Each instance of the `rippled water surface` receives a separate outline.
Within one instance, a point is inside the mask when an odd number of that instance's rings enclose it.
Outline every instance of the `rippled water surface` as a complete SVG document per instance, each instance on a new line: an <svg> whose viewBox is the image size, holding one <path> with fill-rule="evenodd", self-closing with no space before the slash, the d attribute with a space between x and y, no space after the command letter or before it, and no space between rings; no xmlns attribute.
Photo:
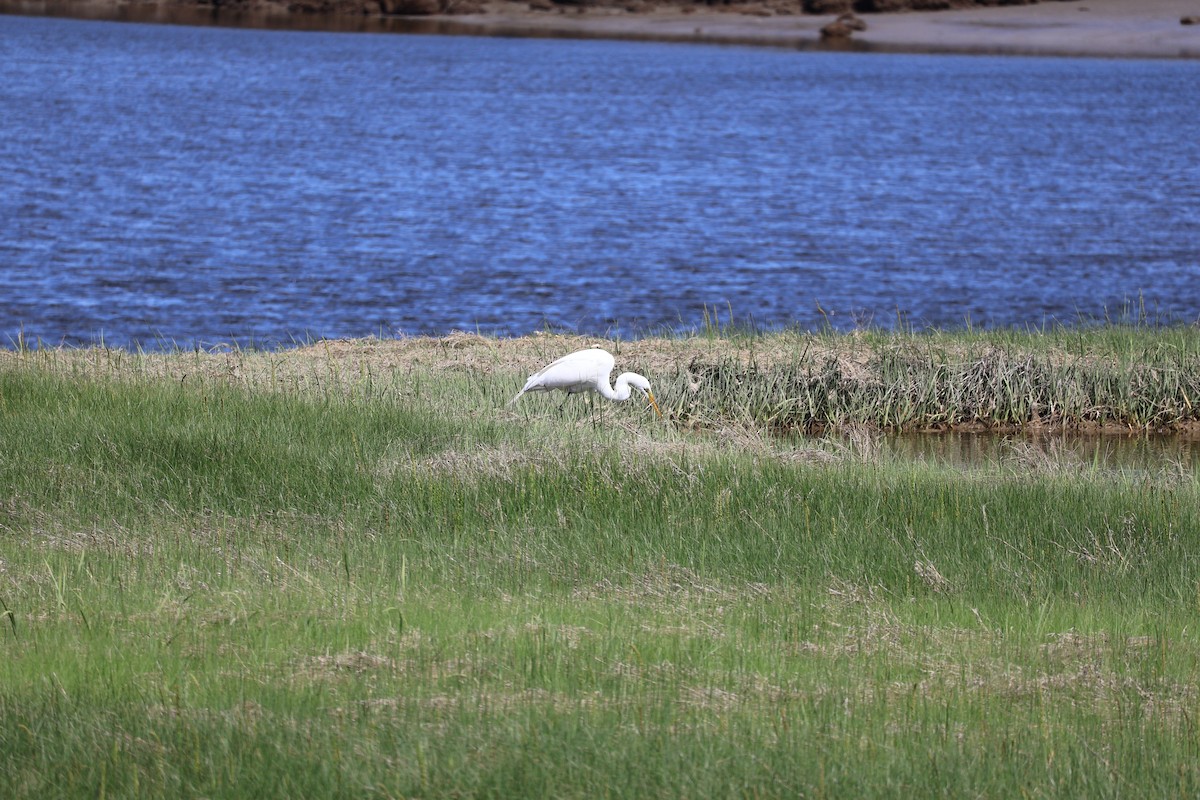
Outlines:
<svg viewBox="0 0 1200 800"><path fill-rule="evenodd" d="M1131 303L1184 322L1200 319L1200 62L832 54L700 45L265 31L0 17L0 337L72 343L285 343L298 338L473 330L517 334L544 327L624 335L699 325L705 305L765 327L874 324L1021 325L1116 313Z"/></svg>

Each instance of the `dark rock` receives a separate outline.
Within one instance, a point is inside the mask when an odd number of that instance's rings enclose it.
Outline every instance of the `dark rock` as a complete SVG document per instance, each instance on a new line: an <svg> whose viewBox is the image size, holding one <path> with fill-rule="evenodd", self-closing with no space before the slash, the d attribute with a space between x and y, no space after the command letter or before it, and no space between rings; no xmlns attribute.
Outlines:
<svg viewBox="0 0 1200 800"><path fill-rule="evenodd" d="M1196 25L1200 24L1200 16L1185 16L1180 19L1180 24L1185 26L1190 25Z"/></svg>
<svg viewBox="0 0 1200 800"><path fill-rule="evenodd" d="M821 39L850 39L854 31L845 24L839 21L835 21L826 25L821 28Z"/></svg>

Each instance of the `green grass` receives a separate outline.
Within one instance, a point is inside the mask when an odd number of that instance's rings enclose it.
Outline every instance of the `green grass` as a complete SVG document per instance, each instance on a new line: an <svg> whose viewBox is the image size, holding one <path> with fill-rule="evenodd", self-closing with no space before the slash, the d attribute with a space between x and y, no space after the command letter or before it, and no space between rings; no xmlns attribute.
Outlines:
<svg viewBox="0 0 1200 800"><path fill-rule="evenodd" d="M142 356L89 353L9 359L0 373L0 797L530 797L1194 796L1200 788L1200 637L1200 487L1193 472L1030 469L1003 463L958 470L802 440L687 433L627 405L590 412L587 403L534 402L507 408L520 374L436 368L350 370L331 358L302 381L275 375L273 354L239 354L228 374L198 368L219 356L195 356L185 379L150 377ZM102 369L80 367L80 360L108 358Z"/></svg>

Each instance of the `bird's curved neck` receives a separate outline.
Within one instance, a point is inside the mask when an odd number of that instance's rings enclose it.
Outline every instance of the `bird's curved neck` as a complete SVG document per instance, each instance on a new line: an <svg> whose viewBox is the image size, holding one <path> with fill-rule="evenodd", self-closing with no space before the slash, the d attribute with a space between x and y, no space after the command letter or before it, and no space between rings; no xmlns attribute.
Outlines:
<svg viewBox="0 0 1200 800"><path fill-rule="evenodd" d="M607 399L620 402L628 400L631 394L631 389L628 382L628 378L627 374L621 374L616 380L614 385L610 386L607 379L598 386L598 390L601 395Z"/></svg>

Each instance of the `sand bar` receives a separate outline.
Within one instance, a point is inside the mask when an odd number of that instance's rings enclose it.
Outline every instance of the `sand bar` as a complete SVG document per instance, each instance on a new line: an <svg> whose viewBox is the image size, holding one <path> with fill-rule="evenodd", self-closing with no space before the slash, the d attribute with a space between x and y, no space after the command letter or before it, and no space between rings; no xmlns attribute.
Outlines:
<svg viewBox="0 0 1200 800"><path fill-rule="evenodd" d="M834 20L834 16L763 16L735 11L683 13L674 9L633 14L612 10L590 10L585 14L529 12L525 3L492 4L487 14L445 18L448 25L551 34L758 44L804 48L863 51L973 53L1144 58L1200 58L1200 24L1182 25L1181 18L1192 16L1200 18L1200 0L1078 0L1074 2L1046 2L1025 6L1008 6L957 10L860 15L869 28L854 35L848 43L820 43L820 28Z"/></svg>
<svg viewBox="0 0 1200 800"><path fill-rule="evenodd" d="M618 8L562 8L550 11L531 11L528 0L486 0L483 14L411 18L288 14L281 0L245 0L259 11L246 12L184 2L158 3L135 0L0 0L1 12L157 22L180 22L256 27L426 33L630 39L775 46L788 48L877 52L910 52L1190 59L1200 59L1200 24L1181 25L1182 18L1200 19L1200 0L1045 0L1034 5L860 15L868 27L848 40L822 42L820 29L834 20L833 16L771 13L766 6L738 5L722 11L663 8L632 13Z"/></svg>

